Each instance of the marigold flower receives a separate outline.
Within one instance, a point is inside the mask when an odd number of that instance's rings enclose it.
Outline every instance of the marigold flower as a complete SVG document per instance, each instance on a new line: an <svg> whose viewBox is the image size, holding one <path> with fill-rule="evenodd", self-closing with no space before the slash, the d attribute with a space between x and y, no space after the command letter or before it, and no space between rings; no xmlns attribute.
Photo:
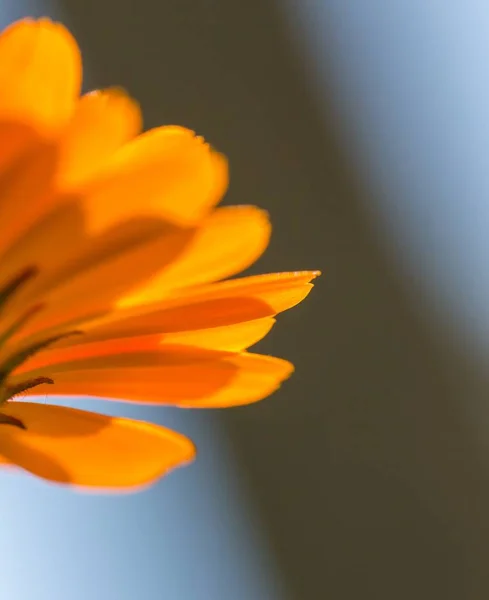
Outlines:
<svg viewBox="0 0 489 600"><path fill-rule="evenodd" d="M190 130L169 125L142 133L138 104L117 88L80 95L82 62L76 41L63 26L45 19L17 21L0 35L0 221L3 225L0 240L0 463L17 466L47 480L78 486L129 488L149 483L169 470L194 458L193 442L181 435L156 425L59 406L25 401L23 397L41 394L119 399L130 402L200 408L222 408L255 402L272 393L294 369L288 361L246 351L269 332L276 315L305 299L318 272L281 273L226 280L251 265L266 249L271 231L266 213L253 206L215 208L227 188L227 161Z"/></svg>

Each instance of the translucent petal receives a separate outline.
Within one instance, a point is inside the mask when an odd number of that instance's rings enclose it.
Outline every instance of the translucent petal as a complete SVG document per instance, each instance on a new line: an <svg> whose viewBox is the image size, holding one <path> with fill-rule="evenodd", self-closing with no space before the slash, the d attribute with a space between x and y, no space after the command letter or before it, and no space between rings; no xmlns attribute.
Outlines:
<svg viewBox="0 0 489 600"><path fill-rule="evenodd" d="M8 382L15 386L16 382L42 374L55 380L55 384L45 389L49 394L105 397L137 402L163 405L167 404L205 408L215 408L246 404L257 401L271 394L293 372L293 366L285 360L256 354L220 352L181 346L163 346L159 350L117 353L56 364L29 371L21 370ZM27 390L26 395L39 395L39 390Z"/></svg>
<svg viewBox="0 0 489 600"><path fill-rule="evenodd" d="M2 407L2 412L23 422L25 430L9 425L1 425L0 450L4 462L9 462L45 479L75 486L87 486L101 488L131 488L151 483L170 470L193 459L195 452L192 442L180 434L155 425L58 406L25 402L11 402Z"/></svg>
<svg viewBox="0 0 489 600"><path fill-rule="evenodd" d="M82 72L80 52L75 40L65 27L46 19L35 20L25 19L15 23L0 33L0 87L2 91L0 98L0 121L12 121L31 125L44 133L51 133L66 125L73 113L80 89Z"/></svg>
<svg viewBox="0 0 489 600"><path fill-rule="evenodd" d="M76 106L73 118L63 133L60 143L56 182L56 186L62 190L73 190L86 183L88 179L96 176L97 172L105 167L116 151L136 136L140 131L142 124L142 120L139 106L120 89L109 89L101 91L92 92L81 97Z"/></svg>

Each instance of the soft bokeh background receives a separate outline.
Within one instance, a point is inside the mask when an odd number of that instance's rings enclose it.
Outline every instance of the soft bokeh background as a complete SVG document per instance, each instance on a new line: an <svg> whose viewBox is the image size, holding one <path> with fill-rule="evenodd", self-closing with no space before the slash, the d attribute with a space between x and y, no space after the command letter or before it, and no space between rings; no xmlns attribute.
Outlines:
<svg viewBox="0 0 489 600"><path fill-rule="evenodd" d="M227 202L260 204L271 212L276 231L270 248L254 271L320 268L326 273L307 302L285 316L259 350L291 358L298 372L273 398L253 406L213 413L154 410L90 403L90 407L157 421L192 435L200 449L200 458L193 466L176 472L149 491L134 496L103 497L74 494L19 475L2 475L0 482L5 508L0 547L4 571L3 594L23 600L102 598L160 600L338 600L487 599L489 592L489 387L485 371L489 334L489 209L489 73L489 12L484 1L368 0L61 0L56 4L10 0L0 4L3 23L25 14L50 14L70 25L84 49L88 87L121 84L142 102L147 126L173 122L194 128L230 156L233 180Z"/></svg>

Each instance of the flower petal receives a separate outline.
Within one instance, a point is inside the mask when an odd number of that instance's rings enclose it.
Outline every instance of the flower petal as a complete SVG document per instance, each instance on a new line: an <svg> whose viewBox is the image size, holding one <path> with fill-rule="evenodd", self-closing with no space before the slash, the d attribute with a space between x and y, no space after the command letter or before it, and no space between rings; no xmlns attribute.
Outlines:
<svg viewBox="0 0 489 600"><path fill-rule="evenodd" d="M15 23L0 34L0 142L1 197L0 206L0 220L4 225L0 243L1 254L47 210L53 198L52 189L58 156L57 139L60 132L69 122L75 109L81 84L81 58L75 40L63 26L44 19L36 21L26 19Z"/></svg>
<svg viewBox="0 0 489 600"><path fill-rule="evenodd" d="M26 266L35 266L39 274L16 297L10 311L23 310L35 297L38 301L53 296L65 299L70 296L71 291L87 284L94 294L93 300L96 305L111 303L142 281L146 280L178 256L195 234L194 230L183 230L167 223L143 219L135 220L97 237L87 237L84 227L84 216L80 205L73 203L59 208L40 222L4 255L1 262L2 282L11 280L16 274L25 270ZM107 281L114 285L107 286Z"/></svg>
<svg viewBox="0 0 489 600"><path fill-rule="evenodd" d="M90 243L77 229L80 225L79 215L67 213L24 241L21 247L12 249L5 258L5 275L11 277L21 271L34 255L41 273L39 277L27 285L13 300L10 311L12 320L27 308L33 296L47 305L34 317L23 331L22 335L28 335L44 329L111 310L118 301L124 306L164 298L176 288L210 281L228 276L245 268L257 259L268 243L270 228L266 215L256 207L226 207L214 211L197 230L181 229L150 222L132 223L128 230L119 229ZM82 255L77 256L77 248ZM87 297L86 290L92 293Z"/></svg>
<svg viewBox="0 0 489 600"><path fill-rule="evenodd" d="M83 96L78 103L73 117L62 137L60 145L56 185L62 190L72 190L83 183L102 169L117 150L136 136L141 131L142 121L139 105L120 89L110 89L92 92Z"/></svg>
<svg viewBox="0 0 489 600"><path fill-rule="evenodd" d="M9 171L19 159L29 157L33 150L39 148L44 151L49 144L42 138L37 131L27 124L9 121L2 121L0 118L0 173L2 189L2 196L6 183L8 187L8 183Z"/></svg>
<svg viewBox="0 0 489 600"><path fill-rule="evenodd" d="M189 226L195 225L221 198L227 184L227 164L219 155L215 154L203 140L191 131L181 127L167 126L148 131L120 149L84 192L84 211L87 217L88 234L97 234L135 217L150 217L170 220L178 225Z"/></svg>
<svg viewBox="0 0 489 600"><path fill-rule="evenodd" d="M116 310L101 318L78 324L83 331L83 336L67 338L57 345L58 348L99 341L128 337L157 334L163 335L165 340L172 339L179 339L178 336L195 335L200 339L213 329L229 327L241 323L262 321L294 306L303 300L309 293L312 288L311 282L320 272L306 272L281 273L241 278L183 290L178 296L170 298L159 303ZM176 338L168 338L168 334L175 334Z"/></svg>
<svg viewBox="0 0 489 600"><path fill-rule="evenodd" d="M176 291L174 296L165 301L167 306L188 306L225 299L240 299L251 298L269 307L270 311L265 314L254 314L253 318L274 315L291 308L301 302L308 294L312 288L311 282L320 275L320 271L303 271L272 273L238 278Z"/></svg>
<svg viewBox="0 0 489 600"><path fill-rule="evenodd" d="M82 253L90 252L94 240L108 237L131 226L134 231L142 222L147 226L171 222L173 226L197 224L207 211L220 200L227 184L227 164L224 158L210 150L206 144L189 130L176 127L163 127L145 133L115 152L111 152L124 135L130 136L137 123L136 107L121 96L119 100L119 117L114 110L113 123L107 117L104 135L105 143L93 140L94 130L83 129L83 124L73 124L74 131L68 130L60 145L36 148L36 153L19 162L18 168L3 185L0 212L1 221L10 224L0 239L0 254L6 253L1 260L9 270L15 269L21 260L33 261L32 244L36 243L56 266ZM76 243L67 245L68 257L60 257L59 248L62 244L56 242L61 231L65 237L74 234ZM59 186L76 187L69 194ZM91 138L98 149L87 147ZM64 163L67 168L65 181L62 168Z"/></svg>
<svg viewBox="0 0 489 600"><path fill-rule="evenodd" d="M195 455L195 449L191 441L177 433L156 425L58 406L25 402L11 402L1 407L1 412L20 420L26 426L25 430L9 425L1 425L0 453L5 461L18 466L42 478L75 486L87 486L101 488L130 488L151 483L172 469L192 460Z"/></svg>
<svg viewBox="0 0 489 600"><path fill-rule="evenodd" d="M275 319L271 318L263 318L234 324L203 329L186 331L171 333L162 336L163 343L169 345L180 345L196 347L205 349L238 352L244 351L264 338L270 331L275 323Z"/></svg>
<svg viewBox="0 0 489 600"><path fill-rule="evenodd" d="M271 228L267 212L252 206L232 206L217 209L204 221L197 234L187 246L184 253L154 277L118 302L119 307L133 306L155 302L168 295L169 291L211 282L231 276L246 269L260 257L268 245L271 232Z"/></svg>
<svg viewBox="0 0 489 600"><path fill-rule="evenodd" d="M7 155L0 156L0 161L4 159L7 163L0 179L0 222L5 223L0 238L0 256L34 224L51 197L50 192L56 168L57 152L55 144L37 141L27 149L16 148L14 152L20 151L20 156L15 157L11 164ZM11 271L4 273L5 269L1 268L3 276L10 278ZM11 142L2 138L2 144Z"/></svg>
<svg viewBox="0 0 489 600"><path fill-rule="evenodd" d="M81 82L81 57L75 40L65 27L46 19L35 20L25 19L15 23L3 31L0 36L0 87L2 91L0 98L0 121L15 121L31 125L40 131L49 134L66 125L73 113L76 100L79 94Z"/></svg>
<svg viewBox="0 0 489 600"><path fill-rule="evenodd" d="M115 354L46 366L38 371L19 370L8 382L12 385L40 374L54 379L55 383L49 387L49 394L105 397L143 403L205 408L216 408L246 404L258 401L271 394L293 372L293 366L287 361L272 357L248 353L237 354L185 347L171 347L162 345L159 351ZM26 390L26 396L39 395L39 390Z"/></svg>
<svg viewBox="0 0 489 600"><path fill-rule="evenodd" d="M144 334L101 340L92 340L85 335L68 337L81 339L81 343L73 343L61 347L47 348L41 352L35 353L17 367L16 374L46 369L50 369L55 365L88 359L106 357L109 363L111 356L127 353L132 354L136 352L167 352L167 349L186 347L228 352L241 352L262 339L270 331L276 320L269 317L221 327L165 334Z"/></svg>

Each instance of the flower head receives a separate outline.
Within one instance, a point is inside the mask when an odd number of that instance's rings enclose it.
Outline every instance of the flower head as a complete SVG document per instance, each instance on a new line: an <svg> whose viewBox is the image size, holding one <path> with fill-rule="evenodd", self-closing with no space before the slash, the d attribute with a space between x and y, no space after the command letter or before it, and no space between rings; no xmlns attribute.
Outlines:
<svg viewBox="0 0 489 600"><path fill-rule="evenodd" d="M76 42L63 26L44 19L19 21L0 34L0 220L3 229L0 239L0 462L20 467L45 479L78 486L120 488L144 485L195 456L192 441L160 426L49 404L24 401L25 397L38 395L113 398L130 402L200 408L219 408L251 403L270 395L294 369L288 361L246 351L269 332L276 315L305 299L318 272L297 272L228 279L251 265L266 249L271 231L266 213L253 206L216 207L227 188L227 161L190 130L169 125L142 133L138 104L117 88L81 95L81 60Z"/></svg>

